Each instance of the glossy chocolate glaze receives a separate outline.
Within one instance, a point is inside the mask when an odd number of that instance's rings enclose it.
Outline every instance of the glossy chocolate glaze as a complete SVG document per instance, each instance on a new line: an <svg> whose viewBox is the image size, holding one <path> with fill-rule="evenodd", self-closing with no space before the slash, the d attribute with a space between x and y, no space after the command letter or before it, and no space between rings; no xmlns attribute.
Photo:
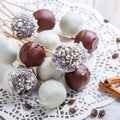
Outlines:
<svg viewBox="0 0 120 120"><path fill-rule="evenodd" d="M20 59L26 66L31 67L37 66L41 64L44 60L45 56L46 57L44 48L43 47L43 46L38 43L34 42L30 41L32 42L26 42L28 43L24 44L20 50L19 55Z"/></svg>
<svg viewBox="0 0 120 120"><path fill-rule="evenodd" d="M38 27L39 25L38 32L45 30L48 30L53 28L55 25L55 18L52 12L46 9L39 9L41 10L37 10L37 11L33 13L33 15L37 21Z"/></svg>
<svg viewBox="0 0 120 120"><path fill-rule="evenodd" d="M90 78L90 72L88 68L84 65L80 65L78 69L76 71L68 73L65 73L65 79L68 86L72 89L76 91L79 91L85 87L85 86L88 82Z"/></svg>
<svg viewBox="0 0 120 120"><path fill-rule="evenodd" d="M77 34L74 41L76 42L74 43L79 43L81 41L82 42L84 47L88 50L89 53L91 53L96 49L98 45L98 41L99 41L97 36L96 33L92 32L94 31L87 30L83 30Z"/></svg>

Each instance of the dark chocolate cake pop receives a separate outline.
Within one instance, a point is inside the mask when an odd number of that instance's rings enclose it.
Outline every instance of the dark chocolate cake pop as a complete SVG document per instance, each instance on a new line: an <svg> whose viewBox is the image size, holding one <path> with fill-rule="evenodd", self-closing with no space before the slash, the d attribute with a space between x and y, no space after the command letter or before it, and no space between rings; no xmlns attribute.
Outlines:
<svg viewBox="0 0 120 120"><path fill-rule="evenodd" d="M38 43L30 41L31 42L28 42L21 47L19 54L20 59L26 66L31 67L38 66L43 62L45 57L46 57L44 48L43 47L43 46Z"/></svg>
<svg viewBox="0 0 120 120"><path fill-rule="evenodd" d="M35 19L34 19L30 17L25 14L19 14L17 15L13 18L13 19L11 23L11 28L13 32L13 34L17 36L19 38L24 38L31 37L33 33L34 33L37 28L36 29L37 25L35 23Z"/></svg>
<svg viewBox="0 0 120 120"><path fill-rule="evenodd" d="M65 79L68 86L72 89L76 91L80 91L83 87L84 89L84 86L88 83L90 76L90 71L89 70L85 65L81 64L77 70L73 72L67 73L65 73Z"/></svg>
<svg viewBox="0 0 120 120"><path fill-rule="evenodd" d="M99 41L97 36L96 33L92 32L94 31L87 30L83 30L77 34L74 41L76 42L74 43L79 43L81 41L82 42L84 47L88 50L89 53L91 53L96 49L98 45L98 41Z"/></svg>
<svg viewBox="0 0 120 120"><path fill-rule="evenodd" d="M8 75L8 80L13 93L22 97L26 97L30 95L33 91L37 83L37 79L34 73L29 69L25 67L21 66L18 67L13 69Z"/></svg>
<svg viewBox="0 0 120 120"><path fill-rule="evenodd" d="M33 15L38 22L38 27L39 25L38 32L45 30L48 30L53 28L55 25L55 18L53 14L50 10L44 9L39 9L41 10L37 10L37 11L33 13Z"/></svg>

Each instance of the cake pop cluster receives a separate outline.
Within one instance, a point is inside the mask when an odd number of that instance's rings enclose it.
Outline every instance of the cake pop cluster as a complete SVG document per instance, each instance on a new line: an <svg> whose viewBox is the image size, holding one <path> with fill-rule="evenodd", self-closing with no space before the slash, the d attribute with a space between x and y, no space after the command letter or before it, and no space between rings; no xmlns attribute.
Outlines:
<svg viewBox="0 0 120 120"><path fill-rule="evenodd" d="M37 84L37 80L43 81L39 88L38 92L39 102L42 106L49 108L53 108L57 107L64 102L67 96L67 90L65 85L59 81L63 77L68 87L73 90L77 92L84 88L89 81L90 77L90 73L89 69L83 64L89 60L89 56L97 49L98 43L98 38L95 32L88 30L83 30L84 22L83 18L79 15L75 13L71 12L66 13L59 21L59 27L62 32L58 34L55 30L56 20L55 16L50 10L46 9L41 9L32 13L32 18L25 14L19 14L14 17L11 22L11 30L16 37L17 40L20 39L33 37L33 39L28 41L23 42L19 49L20 49L18 53L16 52L17 48L13 49L14 50L10 49L2 50L10 56L4 56L6 63L11 64L19 58L20 64L24 64L24 66L15 67L8 75L8 80L11 88L14 93L22 97L30 96L35 90ZM63 41L59 34L63 35L62 34L69 36L68 42L61 42ZM33 67L36 69L35 74L32 69ZM0 42L0 46L2 46L4 42ZM72 36L73 41L69 42L71 39ZM1 63L5 60L0 60ZM6 39L12 39L10 38L3 38ZM4 55L0 53L1 56Z"/></svg>

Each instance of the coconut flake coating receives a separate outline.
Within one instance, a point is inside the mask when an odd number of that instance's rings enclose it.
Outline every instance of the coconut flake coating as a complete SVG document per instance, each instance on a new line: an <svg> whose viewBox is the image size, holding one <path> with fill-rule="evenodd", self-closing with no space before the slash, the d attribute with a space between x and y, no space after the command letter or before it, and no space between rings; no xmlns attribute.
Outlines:
<svg viewBox="0 0 120 120"><path fill-rule="evenodd" d="M35 75L31 70L27 68L22 66L18 66L18 67L13 69L8 75L8 80L13 93L22 97L26 97L30 95L33 91L37 83L37 79Z"/></svg>
<svg viewBox="0 0 120 120"><path fill-rule="evenodd" d="M63 43L58 46L56 48L53 54L52 59L53 63L56 67L58 69L64 72L72 72L76 70L79 66L81 63L85 62L85 61L88 57L89 55L87 51L83 46L82 44L67 43Z"/></svg>
<svg viewBox="0 0 120 120"><path fill-rule="evenodd" d="M33 33L34 33L36 29L36 25L34 19L33 19L25 14L20 14L16 15L13 19L11 23L11 28L13 32L13 34L17 36L19 38L24 38L31 37Z"/></svg>

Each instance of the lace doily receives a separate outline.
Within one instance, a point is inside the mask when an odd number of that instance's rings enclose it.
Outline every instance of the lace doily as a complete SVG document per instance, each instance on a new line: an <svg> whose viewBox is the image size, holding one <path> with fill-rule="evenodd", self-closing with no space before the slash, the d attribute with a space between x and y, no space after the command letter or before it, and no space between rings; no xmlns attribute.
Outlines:
<svg viewBox="0 0 120 120"><path fill-rule="evenodd" d="M68 3L67 1L59 0L19 0L21 1L16 0L11 0L11 2L15 2L16 1L16 3L31 9L35 10L39 8L46 8L51 10L55 15L58 21L59 20L60 20L63 15L68 11L74 11L84 17L84 25L85 23L84 29L88 29L93 31L96 32L99 38L99 45L98 49L94 52L86 63L86 64L89 68L91 72L91 76L90 80L88 84L81 92L77 92L77 93L71 90L67 87L67 91L68 91L66 102L70 99L72 98L76 99L74 104L70 106L67 104L54 109L47 109L43 107L42 107L35 101L38 99L37 92L35 92L31 97L24 99L16 97L18 96L13 96L9 94L9 89L6 76L10 68L8 66L0 64L0 77L1 81L0 88L0 115L6 118L6 120L10 119L11 120L49 120L47 119L57 120L61 119L62 120L78 120L86 118L90 113L92 108L99 107L112 103L115 99L110 95L109 94L102 91L98 89L98 83L99 81L109 77L120 75L120 60L119 58L115 59L111 58L114 53L119 53L120 51L120 44L116 42L116 38L119 37L120 31L115 27L109 23L105 23L104 20L100 14L96 11L91 8L82 5L76 4L73 5ZM28 110L24 110L23 105L26 101L32 105L32 109ZM5 5L12 10L17 12L18 13L21 11L25 12L25 11L7 4ZM73 114L69 113L69 109L70 107L74 107L77 111ZM57 29L58 25L54 28ZM1 9L5 9L2 6Z"/></svg>

